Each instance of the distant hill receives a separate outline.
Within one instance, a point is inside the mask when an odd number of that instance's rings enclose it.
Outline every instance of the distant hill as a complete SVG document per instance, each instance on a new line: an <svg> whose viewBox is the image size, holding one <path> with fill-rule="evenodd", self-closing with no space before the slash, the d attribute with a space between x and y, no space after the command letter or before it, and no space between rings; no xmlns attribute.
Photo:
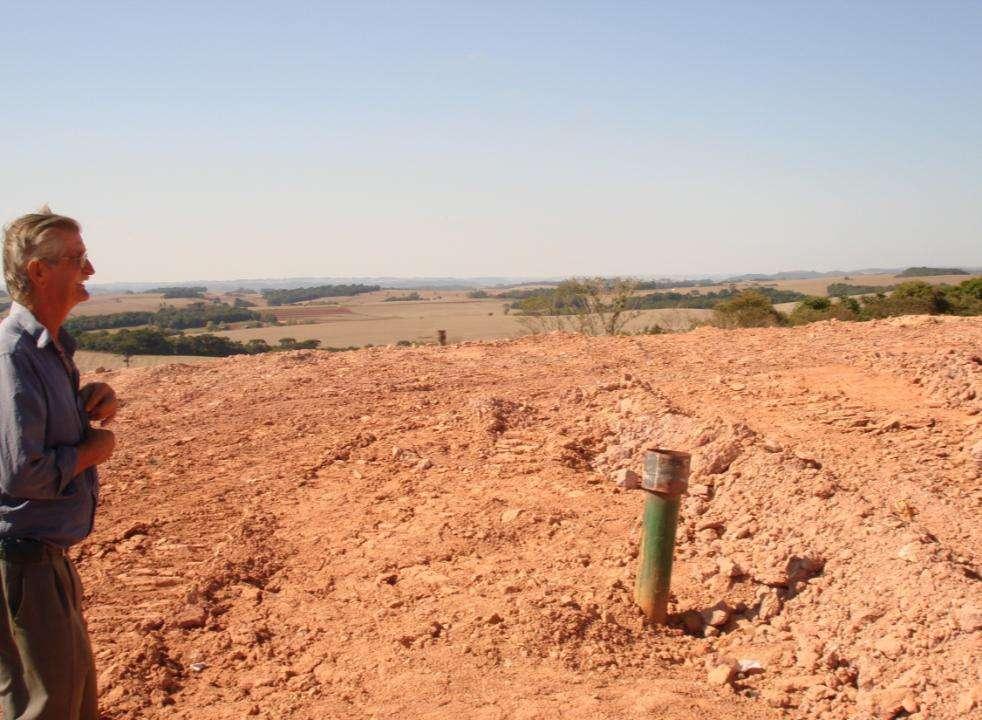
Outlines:
<svg viewBox="0 0 982 720"><path fill-rule="evenodd" d="M921 277L930 276L953 275L969 275L970 273L964 269L954 268L937 268L921 266L922 267L911 267L904 270L895 277Z"/></svg>
<svg viewBox="0 0 982 720"><path fill-rule="evenodd" d="M446 277L339 276L216 280L196 279L173 283L145 282L89 283L90 291L97 293L146 292L160 289L164 286L171 288L182 287L205 287L212 292L260 291L274 289L296 289L315 286L346 284L377 285L384 289L414 290L425 289L455 290L506 289L531 285L548 286L560 283L566 277L553 275L546 277L496 276ZM760 282L868 275L894 275L907 272L915 268L865 268L846 270L818 271L804 270L784 271L770 274L754 273L731 275L720 273L665 276L639 271L622 274L641 278L646 289L651 289L747 282ZM933 269L927 274L944 273L970 274L982 272L982 267L968 267L963 270ZM915 275L901 275L908 278Z"/></svg>
<svg viewBox="0 0 982 720"><path fill-rule="evenodd" d="M728 277L722 282L751 282L784 280L792 280L813 279L817 278L843 276L845 272L838 270L824 272L812 271L789 271L767 274L751 273Z"/></svg>
<svg viewBox="0 0 982 720"><path fill-rule="evenodd" d="M212 292L257 291L272 289L296 289L314 286L345 284L377 285L386 289L427 289L468 290L483 287L512 287L530 283L559 282L562 278L553 277L544 279L512 276L444 277L409 277L371 276L337 277L326 276L320 277L267 278L253 279L215 280L194 279L177 283L167 283L167 287L186 287L203 286ZM119 282L115 283L89 283L88 287L96 293L147 292L162 287L161 282Z"/></svg>

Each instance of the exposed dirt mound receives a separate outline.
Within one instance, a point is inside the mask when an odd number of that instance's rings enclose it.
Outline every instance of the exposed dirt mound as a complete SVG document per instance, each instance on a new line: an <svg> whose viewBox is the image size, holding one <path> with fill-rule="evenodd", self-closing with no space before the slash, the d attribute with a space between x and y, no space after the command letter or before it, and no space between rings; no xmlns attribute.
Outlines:
<svg viewBox="0 0 982 720"><path fill-rule="evenodd" d="M119 451L103 472L104 492L96 532L78 551L108 718L731 718L957 718L980 713L982 624L978 563L982 462L982 320L907 318L864 324L821 323L801 328L604 339L558 335L439 348L378 348L350 353L297 352L107 374L127 404L118 418ZM642 499L639 491L622 491L610 480L621 469L639 470L644 449L652 445L692 451L693 472L680 523L671 628L646 628L631 598Z"/></svg>

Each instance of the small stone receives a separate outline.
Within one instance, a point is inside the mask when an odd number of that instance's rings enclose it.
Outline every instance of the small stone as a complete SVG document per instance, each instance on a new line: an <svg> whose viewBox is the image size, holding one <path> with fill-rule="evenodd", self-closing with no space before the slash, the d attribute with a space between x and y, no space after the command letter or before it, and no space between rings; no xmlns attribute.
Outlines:
<svg viewBox="0 0 982 720"><path fill-rule="evenodd" d="M919 711L919 704L915 696L909 693L903 697L902 703L903 709L909 714L913 714Z"/></svg>
<svg viewBox="0 0 982 720"><path fill-rule="evenodd" d="M903 651L903 645L895 636L885 636L877 641L874 646L877 650L890 659L894 659L901 655Z"/></svg>
<svg viewBox="0 0 982 720"><path fill-rule="evenodd" d="M757 616L758 620L763 623L767 623L780 614L783 608L783 600L779 592L775 589L767 589L759 595L760 599L760 604Z"/></svg>
<svg viewBox="0 0 982 720"><path fill-rule="evenodd" d="M768 705L775 708L784 708L788 707L790 703L790 699L787 694L775 689L767 689L762 692L761 696Z"/></svg>
<svg viewBox="0 0 982 720"><path fill-rule="evenodd" d="M978 684L960 695L957 702L956 709L959 713L963 715L975 709L982 701L982 684Z"/></svg>
<svg viewBox="0 0 982 720"><path fill-rule="evenodd" d="M681 621L687 633L694 635L701 635L705 624L702 616L699 612L692 610L688 610L681 617Z"/></svg>
<svg viewBox="0 0 982 720"><path fill-rule="evenodd" d="M969 452L979 470L982 470L982 440L977 441L969 451Z"/></svg>
<svg viewBox="0 0 982 720"><path fill-rule="evenodd" d="M425 470L429 469L433 467L432 461L427 458L423 458L414 466L418 470Z"/></svg>
<svg viewBox="0 0 982 720"><path fill-rule="evenodd" d="M810 686L805 690L804 695L810 702L814 703L835 697L835 691L826 685L822 684L816 684Z"/></svg>
<svg viewBox="0 0 982 720"><path fill-rule="evenodd" d="M897 552L897 557L908 562L914 563L919 562L922 558L922 546L918 543L914 542L902 546Z"/></svg>
<svg viewBox="0 0 982 720"><path fill-rule="evenodd" d="M197 673L202 671L208 667L207 663L201 662L190 663L189 668L190 670Z"/></svg>
<svg viewBox="0 0 982 720"><path fill-rule="evenodd" d="M892 431L901 429L903 425L902 419L897 416L891 416L880 425L880 429L883 431Z"/></svg>
<svg viewBox="0 0 982 720"><path fill-rule="evenodd" d="M720 574L724 577L732 579L740 577L745 574L742 568L735 562L728 558L724 557L717 560L717 565Z"/></svg>
<svg viewBox="0 0 982 720"><path fill-rule="evenodd" d="M777 440L772 437L766 437L762 443L762 447L766 452L777 453L781 452L784 448Z"/></svg>
<svg viewBox="0 0 982 720"><path fill-rule="evenodd" d="M207 620L207 612L202 606L190 606L175 617L174 624L175 626L182 629L191 629L200 628L204 626Z"/></svg>
<svg viewBox="0 0 982 720"><path fill-rule="evenodd" d="M728 664L720 664L709 671L707 680L711 685L720 686L724 686L732 681L735 673L732 665Z"/></svg>
<svg viewBox="0 0 982 720"><path fill-rule="evenodd" d="M759 660L752 658L742 658L737 661L736 668L739 673L746 674L752 674L759 673L764 671L763 663Z"/></svg>
<svg viewBox="0 0 982 720"><path fill-rule="evenodd" d="M137 628L139 632L147 633L161 629L164 624L164 619L157 617L151 617L143 620L138 623Z"/></svg>
<svg viewBox="0 0 982 720"><path fill-rule="evenodd" d="M641 479L637 472L625 468L617 470L612 474L611 478L617 487L624 489L637 489L641 487Z"/></svg>
<svg viewBox="0 0 982 720"><path fill-rule="evenodd" d="M955 615L956 623L961 630L968 633L973 632L982 628L982 609L977 606L966 606L956 611Z"/></svg>
<svg viewBox="0 0 982 720"><path fill-rule="evenodd" d="M881 720L891 720L904 710L904 702L908 695L908 691L903 688L888 688L881 691L875 695L875 717Z"/></svg>
<svg viewBox="0 0 982 720"><path fill-rule="evenodd" d="M716 520L705 520L698 523L696 526L697 531L709 529L716 530L721 535L726 526L720 521Z"/></svg>
<svg viewBox="0 0 982 720"><path fill-rule="evenodd" d="M707 625L718 628L724 626L730 618L731 610L724 602L720 602L702 613L702 617Z"/></svg>
<svg viewBox="0 0 982 720"><path fill-rule="evenodd" d="M500 518L502 523L506 524L514 521L519 515L521 511L520 509L516 509L512 508L514 509L509 509L502 512Z"/></svg>
<svg viewBox="0 0 982 720"><path fill-rule="evenodd" d="M804 467L819 470L823 467L822 462L816 459L800 453L795 453L795 457L801 462Z"/></svg>
<svg viewBox="0 0 982 720"><path fill-rule="evenodd" d="M712 494L712 490L711 486L704 484L694 484L689 486L688 491L690 495L706 499L710 499Z"/></svg>
<svg viewBox="0 0 982 720"><path fill-rule="evenodd" d="M495 625L499 624L503 622L503 619L497 612L493 613L487 618L486 623L490 625Z"/></svg>

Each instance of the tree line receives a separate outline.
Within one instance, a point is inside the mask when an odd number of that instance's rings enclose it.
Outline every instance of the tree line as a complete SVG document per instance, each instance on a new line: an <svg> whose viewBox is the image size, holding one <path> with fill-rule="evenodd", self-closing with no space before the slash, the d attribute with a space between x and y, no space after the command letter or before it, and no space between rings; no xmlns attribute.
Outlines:
<svg viewBox="0 0 982 720"><path fill-rule="evenodd" d="M203 286L170 286L164 287L156 288L145 291L145 294L161 294L166 299L191 298L203 298L207 288Z"/></svg>
<svg viewBox="0 0 982 720"><path fill-rule="evenodd" d="M800 325L822 320L865 321L900 315L919 314L982 315L982 277L976 277L955 285L931 285L922 281L910 281L899 284L891 293L879 292L858 298L850 297L831 298L814 296L803 298L787 316L776 310L769 298L755 291L746 291L714 308L714 323L724 327L753 327L787 325Z"/></svg>
<svg viewBox="0 0 982 720"><path fill-rule="evenodd" d="M725 327L752 327L794 325L829 319L860 321L906 314L982 315L982 276L954 285L933 286L922 281L910 281L900 284L891 292L877 292L860 297L816 297L766 286L740 290L733 288L707 293L679 293L675 292L636 294L636 282L625 278L587 278L566 280L555 288L540 289L530 296L510 304L520 322L533 332L560 330L595 335L613 335L627 332L628 323L646 308L712 308L714 325ZM773 304L797 300L797 305L787 315L777 310ZM651 333L664 332L658 325L634 332Z"/></svg>
<svg viewBox="0 0 982 720"><path fill-rule="evenodd" d="M274 317L250 310L244 307L231 306L225 303L211 303L197 302L181 308L168 305L162 307L156 311L132 311L99 315L75 316L66 321L64 327L72 333L106 329L123 328L144 325L151 325L161 329L176 330L207 327L211 324L248 321L273 321Z"/></svg>
<svg viewBox="0 0 982 720"><path fill-rule="evenodd" d="M912 277L936 276L949 275L966 275L970 274L966 270L958 268L944 268L919 266L917 267L911 267L906 269L896 276L897 278Z"/></svg>
<svg viewBox="0 0 982 720"><path fill-rule="evenodd" d="M583 282L597 285L598 278L587 281L567 281L556 288L548 288L526 291L521 298L509 304L508 309L518 315L565 315L581 313L587 305L587 294L584 290ZM632 282L629 295L621 300L626 310L669 309L683 308L688 309L711 309L722 302L736 297L741 291L733 287L706 293L695 290L686 293L678 292L658 292L635 295L633 291L639 287ZM754 289L773 303L793 302L806 298L805 294L796 291L782 290L767 285ZM601 295L607 294L612 298L618 295L613 284L602 280L595 290Z"/></svg>
<svg viewBox="0 0 982 720"><path fill-rule="evenodd" d="M289 289L272 289L262 290L262 295L270 305L284 305L327 297L334 297L356 295L380 290L382 286L376 285L352 284L338 284L336 285L327 285Z"/></svg>
<svg viewBox="0 0 982 720"><path fill-rule="evenodd" d="M76 338L80 349L118 354L126 356L141 355L176 355L221 357L245 354L257 354L278 351L319 348L321 341L316 339L298 341L293 338L282 338L274 346L262 339L253 339L243 343L226 337L209 334L186 335L180 332L155 328L127 328L112 332L103 330L81 333ZM354 350L354 346L340 348L330 347L325 349L331 351Z"/></svg>

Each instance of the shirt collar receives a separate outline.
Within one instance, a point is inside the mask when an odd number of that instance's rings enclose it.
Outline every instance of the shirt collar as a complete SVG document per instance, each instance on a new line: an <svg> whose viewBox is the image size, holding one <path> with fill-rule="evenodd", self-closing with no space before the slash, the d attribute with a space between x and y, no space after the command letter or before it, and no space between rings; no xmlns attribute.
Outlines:
<svg viewBox="0 0 982 720"><path fill-rule="evenodd" d="M28 308L15 301L11 305L9 316L19 325L22 330L30 335L35 341L38 348L43 349L49 345L53 339L47 328L42 325ZM74 355L76 348L76 342L64 328L60 328L58 336L58 342L66 353L70 356Z"/></svg>

